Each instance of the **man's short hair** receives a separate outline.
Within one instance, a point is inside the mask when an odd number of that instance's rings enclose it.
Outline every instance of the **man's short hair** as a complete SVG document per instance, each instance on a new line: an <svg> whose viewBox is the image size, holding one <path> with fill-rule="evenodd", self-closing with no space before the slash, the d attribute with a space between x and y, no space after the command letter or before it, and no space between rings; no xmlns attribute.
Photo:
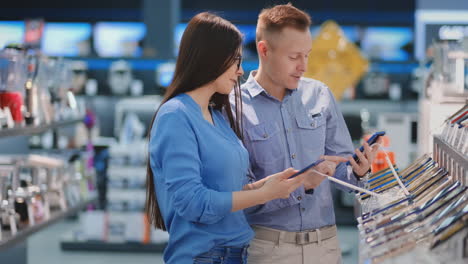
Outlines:
<svg viewBox="0 0 468 264"><path fill-rule="evenodd" d="M308 30L312 22L310 16L305 12L295 7L290 3L282 5L277 5L273 7L263 9L260 13L258 19L256 33L256 42L258 42L265 39L265 34L277 33L281 32L284 28L289 27L302 31Z"/></svg>

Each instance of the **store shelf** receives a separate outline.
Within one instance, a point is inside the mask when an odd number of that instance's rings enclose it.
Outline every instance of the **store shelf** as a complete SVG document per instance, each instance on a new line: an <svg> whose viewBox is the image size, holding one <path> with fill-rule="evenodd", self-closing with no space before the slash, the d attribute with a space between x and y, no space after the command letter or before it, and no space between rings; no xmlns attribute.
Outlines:
<svg viewBox="0 0 468 264"><path fill-rule="evenodd" d="M434 136L434 159L442 166L448 169L450 175L461 182L466 186L468 186L468 157L452 147L439 136Z"/></svg>
<svg viewBox="0 0 468 264"><path fill-rule="evenodd" d="M89 204L95 202L97 198L94 194L92 197L86 201L84 201L77 205L71 208L66 211L62 212L61 211L51 212L51 216L49 220L38 223L31 227L27 227L23 229L18 231L13 237L10 232L2 231L2 239L0 242L0 251L10 248L26 239L29 236L57 222L58 221L75 214L84 208Z"/></svg>
<svg viewBox="0 0 468 264"><path fill-rule="evenodd" d="M124 186L108 185L109 189L117 190L122 191L138 191L136 190L146 191L145 187L146 187L145 185L137 186Z"/></svg>
<svg viewBox="0 0 468 264"><path fill-rule="evenodd" d="M79 118L81 119L76 119L65 121L56 122L51 124L42 125L36 126L27 126L11 128L4 129L0 130L0 138L19 136L25 136L37 134L44 132L48 130L71 125L78 123L83 121L83 118Z"/></svg>
<svg viewBox="0 0 468 264"><path fill-rule="evenodd" d="M146 244L138 242L115 242L93 241L61 241L61 249L69 251L96 251L100 252L104 251L111 252L123 252L146 253L162 253L166 247L167 243L163 243L159 244L151 243Z"/></svg>
<svg viewBox="0 0 468 264"><path fill-rule="evenodd" d="M89 70L108 70L112 62L120 59L124 59L132 65L133 70L140 71L153 71L160 65L168 62L168 60L140 58L110 58L88 57L82 57L78 58L75 58L86 62ZM383 72L390 74L410 74L413 70L419 66L418 62L413 60L407 61L397 61L375 60L370 60L370 67L371 71ZM242 64L244 70L246 73L259 68L259 62L254 58L246 58Z"/></svg>
<svg viewBox="0 0 468 264"><path fill-rule="evenodd" d="M357 99L355 100L343 100L339 102L340 108L344 114L354 114L359 115L363 108L367 109L370 113L392 112L413 113L418 113L418 100L406 100L396 101L388 100L366 99Z"/></svg>

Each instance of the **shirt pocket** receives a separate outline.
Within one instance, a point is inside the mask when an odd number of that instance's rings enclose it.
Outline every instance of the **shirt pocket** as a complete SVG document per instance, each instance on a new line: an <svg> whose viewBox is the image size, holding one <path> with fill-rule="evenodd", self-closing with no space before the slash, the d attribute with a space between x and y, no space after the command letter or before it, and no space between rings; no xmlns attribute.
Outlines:
<svg viewBox="0 0 468 264"><path fill-rule="evenodd" d="M304 150L312 152L316 155L322 155L324 154L326 134L326 120L322 112L307 112L302 114L296 115L296 122L298 127L296 137L297 142Z"/></svg>
<svg viewBox="0 0 468 264"><path fill-rule="evenodd" d="M247 133L250 140L254 161L260 165L274 163L280 159L284 159L286 149L285 149L283 140L281 139L281 135L279 125L273 122L271 123L262 123L254 126L248 129Z"/></svg>

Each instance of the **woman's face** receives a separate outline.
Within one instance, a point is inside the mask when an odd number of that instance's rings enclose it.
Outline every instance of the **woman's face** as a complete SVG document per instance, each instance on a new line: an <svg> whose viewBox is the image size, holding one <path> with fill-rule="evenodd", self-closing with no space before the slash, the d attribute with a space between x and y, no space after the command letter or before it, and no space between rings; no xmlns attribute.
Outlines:
<svg viewBox="0 0 468 264"><path fill-rule="evenodd" d="M233 64L220 76L214 81L213 85L215 89L215 93L216 92L220 94L229 94L237 83L238 81L238 77L242 76L244 73L241 63L242 61L242 57L238 56Z"/></svg>

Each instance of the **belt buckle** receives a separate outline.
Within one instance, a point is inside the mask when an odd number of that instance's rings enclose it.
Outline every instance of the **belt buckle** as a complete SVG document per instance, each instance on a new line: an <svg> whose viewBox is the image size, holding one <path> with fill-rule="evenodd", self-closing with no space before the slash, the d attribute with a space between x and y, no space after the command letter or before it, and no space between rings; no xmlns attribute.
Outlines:
<svg viewBox="0 0 468 264"><path fill-rule="evenodd" d="M301 245L308 244L310 240L309 233L307 232L301 233L303 232L300 232L296 233L296 244Z"/></svg>

